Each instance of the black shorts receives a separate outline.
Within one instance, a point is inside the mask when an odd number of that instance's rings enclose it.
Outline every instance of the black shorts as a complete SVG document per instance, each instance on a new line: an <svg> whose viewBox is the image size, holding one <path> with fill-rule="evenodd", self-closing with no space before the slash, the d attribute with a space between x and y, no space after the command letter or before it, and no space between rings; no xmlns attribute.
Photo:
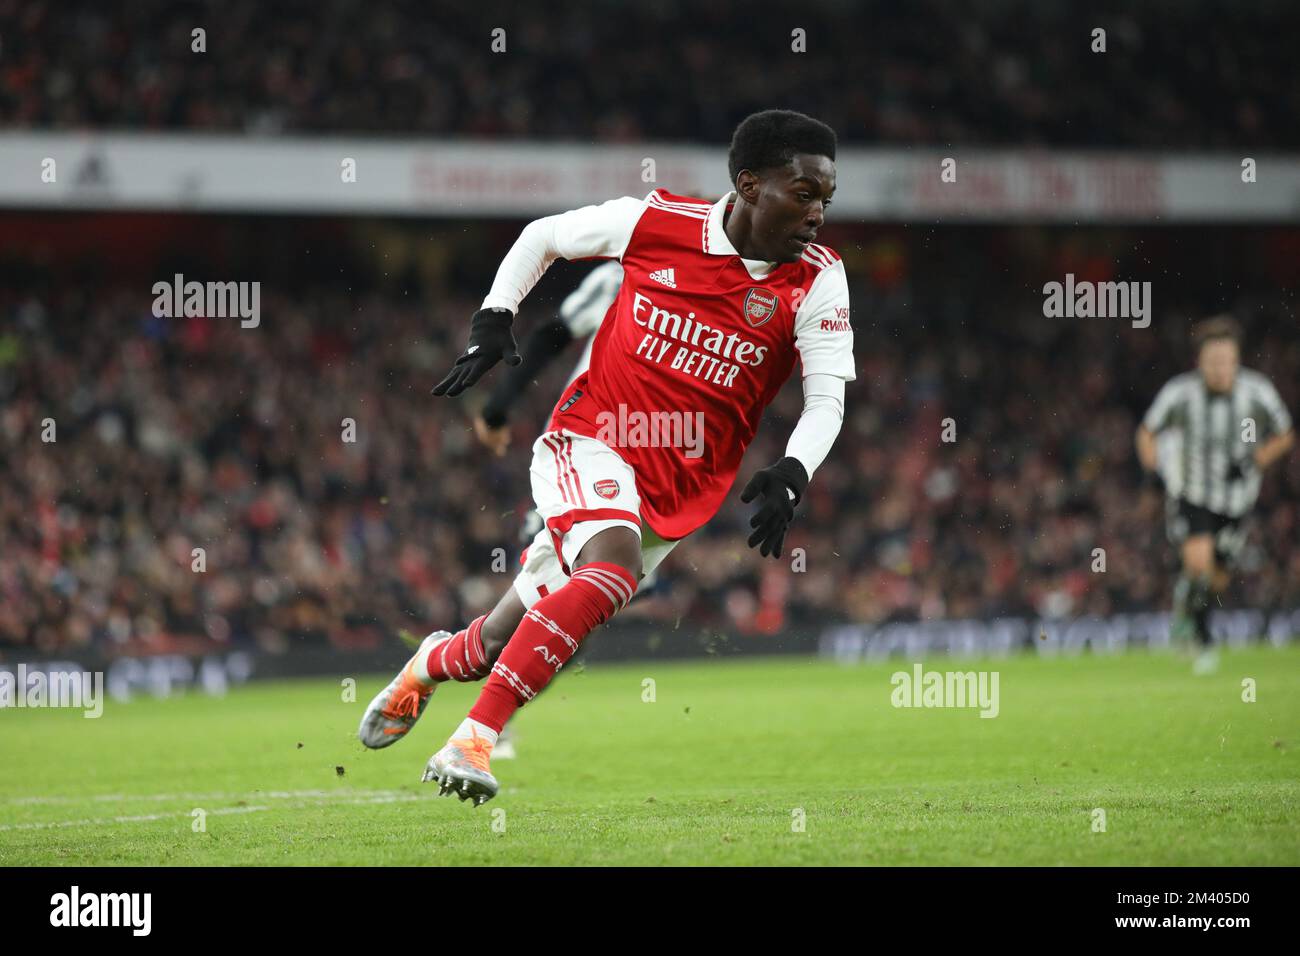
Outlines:
<svg viewBox="0 0 1300 956"><path fill-rule="evenodd" d="M1235 564L1244 546L1247 532L1247 516L1234 518L1214 512L1181 499L1168 498L1166 502L1168 539L1178 549L1191 536L1210 534L1214 540L1214 555L1216 564L1227 567Z"/></svg>

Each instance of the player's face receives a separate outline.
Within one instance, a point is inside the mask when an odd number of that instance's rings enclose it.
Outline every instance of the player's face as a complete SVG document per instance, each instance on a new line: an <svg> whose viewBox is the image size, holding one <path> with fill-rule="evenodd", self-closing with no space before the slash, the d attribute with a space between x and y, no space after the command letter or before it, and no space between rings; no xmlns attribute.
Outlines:
<svg viewBox="0 0 1300 956"><path fill-rule="evenodd" d="M766 171L760 179L760 188L753 219L754 228L753 237L763 259L768 261L797 262L822 225L826 209L835 190L835 167L833 161L824 156L798 153L787 167Z"/></svg>
<svg viewBox="0 0 1300 956"><path fill-rule="evenodd" d="M1217 392L1225 392L1231 389L1237 373L1239 362L1239 351L1236 342L1226 339L1208 341L1200 351L1198 365L1208 389Z"/></svg>

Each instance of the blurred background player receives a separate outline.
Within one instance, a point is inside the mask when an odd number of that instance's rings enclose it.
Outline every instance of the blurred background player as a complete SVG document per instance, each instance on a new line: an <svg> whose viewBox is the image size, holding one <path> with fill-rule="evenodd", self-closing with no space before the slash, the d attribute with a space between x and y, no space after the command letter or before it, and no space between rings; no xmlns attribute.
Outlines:
<svg viewBox="0 0 1300 956"><path fill-rule="evenodd" d="M1165 384L1146 413L1135 437L1141 467L1162 480L1167 492L1167 531L1170 542L1179 550L1181 573L1174 590L1170 640L1185 647L1193 637L1201 650L1194 666L1198 673L1211 673L1218 664L1207 622L1211 602L1221 597L1229 582L1229 574L1245 543L1247 518L1258 497L1263 471L1288 452L1295 440L1290 416L1271 380L1256 371L1240 367L1240 326L1225 314L1203 321L1192 333L1197 352L1197 369L1178 375Z"/></svg>
<svg viewBox="0 0 1300 956"><path fill-rule="evenodd" d="M618 261L608 261L593 269L562 303L557 318L533 329L523 345L520 365L508 367L481 410L473 419L476 437L498 457L503 457L511 441L510 409L521 395L573 341L584 341L583 351L565 382L565 390L589 365L593 340L617 295L623 279L623 267ZM536 509L530 509L521 526L520 539L526 545L533 540L544 524ZM642 580L636 596L645 595L655 584L655 572L651 569Z"/></svg>
<svg viewBox="0 0 1300 956"><path fill-rule="evenodd" d="M600 326L622 283L623 271L621 262L608 261L593 269L582 282L562 303L557 317L533 328L522 347L520 364L506 369L481 410L474 418L475 433L479 440L499 457L504 455L510 443L511 431L508 421L511 407L552 361L574 341L584 341L584 350L565 383L566 387L588 367L593 337ZM539 527L539 523L525 538L530 541ZM536 519L536 512L530 512L530 523Z"/></svg>

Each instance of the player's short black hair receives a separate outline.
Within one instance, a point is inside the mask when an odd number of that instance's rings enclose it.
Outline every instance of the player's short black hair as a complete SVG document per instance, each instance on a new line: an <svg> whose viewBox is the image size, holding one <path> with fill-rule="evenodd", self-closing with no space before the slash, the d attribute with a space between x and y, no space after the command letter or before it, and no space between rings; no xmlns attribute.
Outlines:
<svg viewBox="0 0 1300 956"><path fill-rule="evenodd" d="M746 169L756 172L785 166L798 154L802 153L825 156L831 160L835 160L837 139L835 132L827 125L798 111L771 109L749 115L735 128L728 156L729 172L733 186L740 171Z"/></svg>
<svg viewBox="0 0 1300 956"><path fill-rule="evenodd" d="M1235 318L1227 314L1220 314L1204 320L1196 325L1192 334L1192 342L1198 354L1210 342L1221 340L1229 340L1240 347L1242 335L1242 328Z"/></svg>

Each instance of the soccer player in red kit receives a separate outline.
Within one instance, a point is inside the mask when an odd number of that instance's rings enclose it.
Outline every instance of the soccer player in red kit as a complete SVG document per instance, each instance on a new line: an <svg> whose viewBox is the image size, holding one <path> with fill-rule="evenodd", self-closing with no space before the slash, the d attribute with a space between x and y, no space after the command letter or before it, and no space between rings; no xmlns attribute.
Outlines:
<svg viewBox="0 0 1300 956"><path fill-rule="evenodd" d="M626 197L532 221L499 266L492 288L472 320L469 346L433 394L457 396L498 362L519 363L510 325L522 300L556 259L616 259L623 265L623 284L594 340L589 368L566 388L532 451L531 480L536 507L546 524L529 547L510 593L494 609L455 634L434 632L367 710L358 736L370 747L384 746L405 735L423 712L438 681L487 679L477 701L448 742L428 760L423 779L481 805L499 790L488 762L498 735L516 710L537 695L589 634L632 600L641 578L720 508L765 409L800 361L805 402L782 459L750 477L740 500L757 503L748 544L779 558L787 529L813 472L828 454L843 420L845 382L855 378L847 283L839 255L814 242L835 188L835 134L828 126L799 112L770 109L750 116L735 129L728 158L734 190L715 203L653 189L644 199Z"/></svg>

